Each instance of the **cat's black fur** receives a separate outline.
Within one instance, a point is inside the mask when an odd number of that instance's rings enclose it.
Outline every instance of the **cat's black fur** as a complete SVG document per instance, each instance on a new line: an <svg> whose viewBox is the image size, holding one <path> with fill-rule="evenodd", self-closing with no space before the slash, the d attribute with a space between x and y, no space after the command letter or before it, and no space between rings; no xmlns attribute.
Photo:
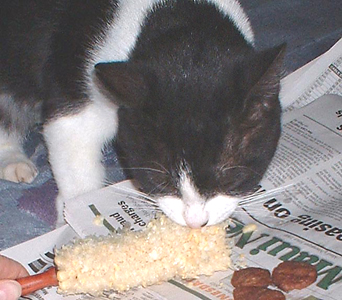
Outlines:
<svg viewBox="0 0 342 300"><path fill-rule="evenodd" d="M278 99L280 84L282 46L258 53L231 21L211 4L186 0L171 0L155 7L154 11L147 16L127 61L114 63L106 61L95 66L94 79L98 87L105 88L104 94L118 106L119 124L116 139L123 164L140 183L145 192L159 197L166 194L182 197L180 190L180 174L185 172L191 179L199 194L208 200L218 194L239 195L252 191L258 184L273 156L280 133L280 117L281 111ZM106 37L108 24L115 21L116 1L104 0L1 0L0 79L0 116L3 127L24 134L30 126L40 120L46 125L63 116L76 115L91 103L89 80L86 69L99 42Z"/></svg>
<svg viewBox="0 0 342 300"><path fill-rule="evenodd" d="M0 14L1 20L0 75L1 83L0 87L2 92L9 93L14 96L17 103L33 106L40 100L42 105L43 120L55 117L57 113L71 113L87 102L87 89L82 83L84 79L84 67L89 55L88 50L93 47L95 37L101 36L103 30L113 17L116 1L110 0L93 1L73 0L12 0L2 0Z"/></svg>

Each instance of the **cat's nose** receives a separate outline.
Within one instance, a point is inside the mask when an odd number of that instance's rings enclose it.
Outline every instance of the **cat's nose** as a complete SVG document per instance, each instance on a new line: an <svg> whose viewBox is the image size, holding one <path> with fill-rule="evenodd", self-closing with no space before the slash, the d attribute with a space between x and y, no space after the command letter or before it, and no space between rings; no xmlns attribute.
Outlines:
<svg viewBox="0 0 342 300"><path fill-rule="evenodd" d="M199 228L203 227L207 225L209 221L209 215L207 211L202 206L201 208L197 207L188 207L184 213L184 219L186 224L191 228Z"/></svg>
<svg viewBox="0 0 342 300"><path fill-rule="evenodd" d="M188 225L191 228L195 228L193 229L204 227L207 225L209 220L202 221L204 220L196 221L188 221L186 220L187 227Z"/></svg>
<svg viewBox="0 0 342 300"><path fill-rule="evenodd" d="M209 220L205 221L201 226L202 227L204 227L208 224Z"/></svg>

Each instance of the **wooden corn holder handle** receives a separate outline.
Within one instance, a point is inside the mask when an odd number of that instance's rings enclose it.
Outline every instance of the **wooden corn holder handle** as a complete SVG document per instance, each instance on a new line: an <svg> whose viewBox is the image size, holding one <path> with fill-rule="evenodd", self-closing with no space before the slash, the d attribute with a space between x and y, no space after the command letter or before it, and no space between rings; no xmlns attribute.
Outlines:
<svg viewBox="0 0 342 300"><path fill-rule="evenodd" d="M51 286L56 286L58 285L58 281L56 275L56 270L54 267L49 269L45 272L40 274L29 276L17 279L17 281L22 287L22 294L20 295L24 296L29 294L40 289Z"/></svg>

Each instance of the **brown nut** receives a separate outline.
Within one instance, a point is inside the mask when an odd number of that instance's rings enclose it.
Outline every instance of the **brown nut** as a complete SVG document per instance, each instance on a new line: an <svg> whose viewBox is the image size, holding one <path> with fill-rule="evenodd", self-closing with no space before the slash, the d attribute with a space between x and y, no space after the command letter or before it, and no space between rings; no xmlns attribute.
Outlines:
<svg viewBox="0 0 342 300"><path fill-rule="evenodd" d="M315 267L305 262L288 261L279 264L273 271L272 274L273 283L282 290L286 292L296 289L302 289L307 287L316 281L317 277L317 272Z"/></svg>
<svg viewBox="0 0 342 300"><path fill-rule="evenodd" d="M239 287L234 289L233 294L234 300L285 300L285 297L283 293L279 291L266 288L262 287Z"/></svg>
<svg viewBox="0 0 342 300"><path fill-rule="evenodd" d="M261 293L257 299L258 300L284 300L286 299L284 294L280 291L276 290L266 289L265 291Z"/></svg>
<svg viewBox="0 0 342 300"><path fill-rule="evenodd" d="M259 296L266 288L260 287L238 287L233 290L233 294L234 300L257 300Z"/></svg>
<svg viewBox="0 0 342 300"><path fill-rule="evenodd" d="M236 271L234 273L231 280L231 284L235 287L243 287L241 286L248 287L246 286L255 287L266 287L272 283L271 275L269 271L265 269L259 268L249 267L251 268L247 268Z"/></svg>

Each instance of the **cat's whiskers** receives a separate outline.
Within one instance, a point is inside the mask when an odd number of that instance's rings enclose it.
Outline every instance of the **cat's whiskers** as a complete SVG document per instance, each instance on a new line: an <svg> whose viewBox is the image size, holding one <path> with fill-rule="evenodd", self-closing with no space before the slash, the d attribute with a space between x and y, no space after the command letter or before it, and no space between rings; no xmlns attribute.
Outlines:
<svg viewBox="0 0 342 300"><path fill-rule="evenodd" d="M148 171L157 172L162 174L166 174L166 171L158 169L156 169L148 167L133 167L129 168L128 167L124 168L121 169L125 170L141 170Z"/></svg>
<svg viewBox="0 0 342 300"><path fill-rule="evenodd" d="M140 170L147 171L156 172L167 175L171 175L169 171L161 164L155 161L154 161L147 162L152 165L155 164L155 165L160 168L144 167L125 167L120 169L127 170Z"/></svg>
<svg viewBox="0 0 342 300"><path fill-rule="evenodd" d="M108 181L103 181L104 185L111 189L109 191L112 195L117 196L129 197L132 199L139 201L139 205L138 206L132 208L143 210L160 211L160 210L154 199L146 194L135 189L134 188L122 187L117 186L116 183L115 183ZM143 204L147 204L145 205L140 205L140 203Z"/></svg>
<svg viewBox="0 0 342 300"><path fill-rule="evenodd" d="M130 192L123 190L120 191L122 192L118 192L117 190L113 190L112 193L117 195L126 196L136 200L143 201L152 205L156 205L156 201L152 198L147 195L143 194L134 194Z"/></svg>
<svg viewBox="0 0 342 300"><path fill-rule="evenodd" d="M111 192L114 194L125 196L128 196L136 200L143 201L146 203L147 203L152 206L157 207L157 204L155 199L147 194L132 188L123 187L113 186L113 188Z"/></svg>
<svg viewBox="0 0 342 300"><path fill-rule="evenodd" d="M113 183L113 182L108 181L104 183L107 186L111 186L112 188L111 192L115 192L115 190L119 190L123 192L124 193L116 193L122 195L127 195L129 194L131 196L133 194L140 196L147 200L147 199L151 201L151 202L155 202L155 201L151 196L150 198L147 194L140 191L136 189L132 188L125 187L121 187L117 186L117 183Z"/></svg>
<svg viewBox="0 0 342 300"><path fill-rule="evenodd" d="M234 169L246 169L251 171L257 175L258 175L262 176L263 175L257 172L251 168L250 167L237 165L231 166L226 166L230 164L228 163L227 163L220 166L219 171L219 173L224 173L229 170Z"/></svg>
<svg viewBox="0 0 342 300"><path fill-rule="evenodd" d="M142 192L135 189L119 187L115 186L114 188L117 190L120 190L124 192L124 193L120 195L128 195L128 193L131 198L134 194L135 195L134 199L137 200L144 201L150 205L153 205L154 207L159 209L156 200L148 194ZM169 176L171 176L170 171L169 171L161 164L157 162L151 160L150 165L154 164L160 168L143 167L139 167L123 168L125 170L141 170L146 171L155 172ZM152 195L153 193L156 189L159 193L166 189L169 184L168 182L164 181L157 185L151 192ZM116 192L116 194L120 194L118 193Z"/></svg>
<svg viewBox="0 0 342 300"><path fill-rule="evenodd" d="M268 199L273 198L284 193L284 192L289 191L297 193L301 193L299 191L295 190L294 191L295 185L296 184L292 183L285 186L282 186L272 189L266 191L262 189L257 190L255 193L245 196L239 201L239 206L243 206L267 200ZM289 200L292 198L290 197L286 198L282 198L283 201Z"/></svg>
<svg viewBox="0 0 342 300"><path fill-rule="evenodd" d="M164 174L169 175L171 175L170 171L161 164L156 161L153 161L150 163L155 164L159 167L160 167L160 169L164 171Z"/></svg>
<svg viewBox="0 0 342 300"><path fill-rule="evenodd" d="M169 185L169 183L164 181L165 182L163 182L159 184L152 190L151 189L151 194L155 193L153 192L155 191L159 191L157 192L161 194Z"/></svg>

